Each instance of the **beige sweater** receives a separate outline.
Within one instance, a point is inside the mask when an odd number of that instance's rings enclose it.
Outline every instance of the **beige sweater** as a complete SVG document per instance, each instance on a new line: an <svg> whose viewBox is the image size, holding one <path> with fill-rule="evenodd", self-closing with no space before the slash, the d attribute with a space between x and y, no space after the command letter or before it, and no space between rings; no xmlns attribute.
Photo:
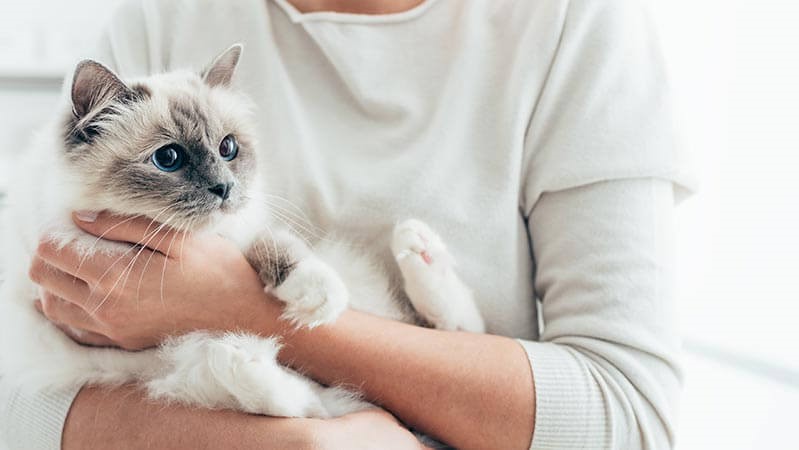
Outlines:
<svg viewBox="0 0 799 450"><path fill-rule="evenodd" d="M363 239L384 235L396 220L416 216L441 231L460 265L461 276L473 288L490 332L515 337L526 348L535 377L536 421L532 448L666 448L673 445L680 380L676 357L679 345L673 321L672 242L673 191L682 196L689 182L677 157L661 58L650 20L640 0L429 0L405 13L376 16L328 13L301 14L284 0L138 0L127 3L112 22L95 57L120 72L123 77L201 64L237 40L246 46L238 82L255 100L263 158L279 169L270 181L276 191L300 205L319 227L342 236ZM1 380L0 427L15 448L57 448L63 420L74 393L51 393L32 398L19 394L12 380Z"/></svg>

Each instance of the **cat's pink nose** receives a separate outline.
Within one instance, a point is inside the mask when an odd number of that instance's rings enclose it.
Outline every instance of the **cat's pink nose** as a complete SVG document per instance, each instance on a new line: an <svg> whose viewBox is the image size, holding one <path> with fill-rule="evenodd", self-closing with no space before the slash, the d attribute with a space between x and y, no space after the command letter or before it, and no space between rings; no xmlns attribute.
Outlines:
<svg viewBox="0 0 799 450"><path fill-rule="evenodd" d="M223 200L227 200L230 194L231 188L232 190L233 183L223 183L225 184L220 184L213 186L208 189L211 193L219 197Z"/></svg>

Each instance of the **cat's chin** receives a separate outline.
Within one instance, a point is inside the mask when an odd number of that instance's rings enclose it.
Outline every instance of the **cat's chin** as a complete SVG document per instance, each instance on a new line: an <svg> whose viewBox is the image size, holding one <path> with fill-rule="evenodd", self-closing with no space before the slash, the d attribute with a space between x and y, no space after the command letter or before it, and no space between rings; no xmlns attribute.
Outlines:
<svg viewBox="0 0 799 450"><path fill-rule="evenodd" d="M221 208L207 214L201 219L188 220L186 225L182 229L191 232L216 232L226 227L229 220L234 220L235 214L237 210L232 209L227 211Z"/></svg>
<svg viewBox="0 0 799 450"><path fill-rule="evenodd" d="M242 209L240 206L221 202L218 205L206 208L197 212L194 216L184 218L177 223L175 227L185 231L195 232L214 231L220 228L224 223L235 219Z"/></svg>
<svg viewBox="0 0 799 450"><path fill-rule="evenodd" d="M215 230L223 220L224 215L214 212L200 219L197 218L184 220L183 223L176 224L175 228L176 228L182 231L193 232L203 232Z"/></svg>

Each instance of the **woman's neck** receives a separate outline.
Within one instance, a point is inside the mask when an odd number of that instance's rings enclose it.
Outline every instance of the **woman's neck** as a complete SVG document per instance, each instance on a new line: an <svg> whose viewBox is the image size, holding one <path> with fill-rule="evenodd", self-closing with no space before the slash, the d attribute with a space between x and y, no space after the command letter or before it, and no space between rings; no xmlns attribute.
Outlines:
<svg viewBox="0 0 799 450"><path fill-rule="evenodd" d="M400 13L411 9L423 3L426 0L288 0L296 9L303 13L318 12L333 12L357 14L365 14L374 15Z"/></svg>

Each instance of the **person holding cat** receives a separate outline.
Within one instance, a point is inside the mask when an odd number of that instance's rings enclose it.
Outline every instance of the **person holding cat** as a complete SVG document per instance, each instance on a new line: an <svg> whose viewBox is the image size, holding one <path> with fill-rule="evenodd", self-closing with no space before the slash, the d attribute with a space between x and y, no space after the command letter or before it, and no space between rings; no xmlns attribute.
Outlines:
<svg viewBox="0 0 799 450"><path fill-rule="evenodd" d="M677 157L661 58L645 7L636 1L448 2L443 0L363 1L289 0L175 2L127 1L108 29L95 58L124 78L163 72L203 62L233 42L243 42L248 56L236 71L236 82L254 101L259 159L271 168L267 182L276 196L270 206L296 227L311 226L376 249L384 266L397 278L407 252L383 249L383 236L407 217L421 217L440 233L481 314L480 327L428 328L349 309L322 326L298 328L285 319L284 304L264 291L264 280L237 246L220 236L153 228L152 218L121 218L97 211L75 211L73 221L85 233L150 251L157 263L138 265L129 273L136 289L107 291L112 301L92 305L74 286L103 276L117 259L100 253L84 261L77 250L42 241L30 273L44 291L38 308L75 340L87 345L141 351L199 330L279 337L283 344L277 359L323 384L353 386L388 412L371 409L334 418L279 418L153 402L137 386L99 387L35 395L15 389L14 380L0 379L0 416L7 439L23 448L421 448L406 426L457 448L666 448L673 446L680 379L673 311L673 201L690 190L691 181ZM434 244L417 255L431 267L450 256ZM423 247L438 240L424 229L416 228ZM286 199L309 217L306 222L291 214Z"/></svg>

